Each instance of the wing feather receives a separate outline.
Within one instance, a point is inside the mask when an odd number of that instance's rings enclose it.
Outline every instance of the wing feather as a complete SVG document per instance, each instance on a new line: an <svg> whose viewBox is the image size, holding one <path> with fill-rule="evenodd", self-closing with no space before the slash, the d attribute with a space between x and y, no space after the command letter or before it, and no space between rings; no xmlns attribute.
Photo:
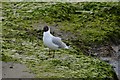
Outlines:
<svg viewBox="0 0 120 80"><path fill-rule="evenodd" d="M66 46L66 44L60 40L62 39L58 37L54 37L53 36L52 41L55 45L59 46L59 48L65 48Z"/></svg>

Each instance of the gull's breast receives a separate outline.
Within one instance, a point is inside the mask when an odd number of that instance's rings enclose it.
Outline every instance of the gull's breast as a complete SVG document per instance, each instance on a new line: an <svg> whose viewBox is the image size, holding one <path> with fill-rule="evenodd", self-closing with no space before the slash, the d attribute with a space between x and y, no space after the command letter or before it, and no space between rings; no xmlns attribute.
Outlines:
<svg viewBox="0 0 120 80"><path fill-rule="evenodd" d="M55 50L58 49L58 46L53 43L52 41L52 37L43 37L43 41L44 45L51 49Z"/></svg>

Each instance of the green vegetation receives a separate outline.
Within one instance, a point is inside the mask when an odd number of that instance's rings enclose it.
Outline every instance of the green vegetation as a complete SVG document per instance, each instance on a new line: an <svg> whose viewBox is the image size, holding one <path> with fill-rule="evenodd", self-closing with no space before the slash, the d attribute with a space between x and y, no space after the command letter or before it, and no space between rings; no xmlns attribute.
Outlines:
<svg viewBox="0 0 120 80"><path fill-rule="evenodd" d="M2 45L2 61L14 61L24 63L32 72L36 74L36 77L43 78L56 78L60 77L77 78L113 78L113 74L112 67L106 63L98 59L83 55L83 50L89 49L93 44L100 45L107 43L118 41L119 43L120 35L120 24L119 26L120 18L120 3L58 3L54 4L50 3L40 3L24 2L26 3L18 2L20 3L14 2L10 3L4 2L2 4L3 19L2 20L2 36L3 40ZM43 34L42 30L38 30L35 25L42 25L46 22L48 24L56 24L60 25L59 29L64 31L66 32L70 32L75 36L77 37L76 40L73 40L68 37L70 43L74 45L72 50L59 50L54 53L52 51L50 55L48 52L49 52L44 46L42 42L42 34ZM54 58L51 56L54 55Z"/></svg>
<svg viewBox="0 0 120 80"><path fill-rule="evenodd" d="M78 40L83 40L81 41L85 43L83 44L96 43L102 44L108 42L112 41L111 40L111 36L114 41L118 41L118 40L120 37L120 31L119 33L120 27L119 29L120 23L119 25L120 18L119 13L120 15L120 3L95 3L91 2L93 3L67 3L63 4L59 3L54 5L52 5L48 8L38 10L38 12L42 12L44 17L43 18L46 22L50 23L54 23L54 22L62 25L63 26L62 30L64 30L69 31L74 33L72 34L77 34L78 36Z"/></svg>

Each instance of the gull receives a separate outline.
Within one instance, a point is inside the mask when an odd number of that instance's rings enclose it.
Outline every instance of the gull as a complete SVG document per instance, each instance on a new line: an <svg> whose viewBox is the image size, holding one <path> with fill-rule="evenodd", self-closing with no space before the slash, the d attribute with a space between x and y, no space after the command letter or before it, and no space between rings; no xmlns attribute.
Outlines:
<svg viewBox="0 0 120 80"><path fill-rule="evenodd" d="M69 45L68 47L64 42L63 43L60 37L56 37L51 34L50 31L50 27L46 26L44 26L43 31L44 31L43 36L43 41L44 45L48 47L48 48L53 50L64 49L69 49Z"/></svg>

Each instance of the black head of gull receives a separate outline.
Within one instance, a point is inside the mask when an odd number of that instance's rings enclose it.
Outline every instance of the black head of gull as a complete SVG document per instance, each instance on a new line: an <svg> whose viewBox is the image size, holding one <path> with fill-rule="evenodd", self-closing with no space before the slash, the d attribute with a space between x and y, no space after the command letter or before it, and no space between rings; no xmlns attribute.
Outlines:
<svg viewBox="0 0 120 80"><path fill-rule="evenodd" d="M49 27L48 26L44 26L43 31L45 32L49 31Z"/></svg>

